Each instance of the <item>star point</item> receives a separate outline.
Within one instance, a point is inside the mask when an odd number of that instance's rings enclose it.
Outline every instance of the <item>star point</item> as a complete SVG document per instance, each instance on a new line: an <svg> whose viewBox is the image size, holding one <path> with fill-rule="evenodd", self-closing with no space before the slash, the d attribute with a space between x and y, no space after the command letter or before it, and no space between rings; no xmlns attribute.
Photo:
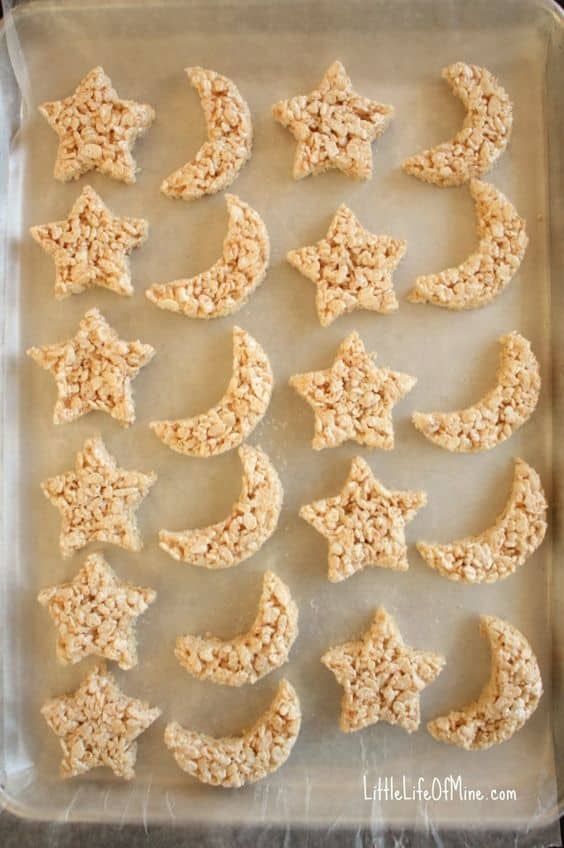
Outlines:
<svg viewBox="0 0 564 848"><path fill-rule="evenodd" d="M35 241L53 258L55 266L55 297L59 300L97 286L128 296L133 294L128 257L132 250L145 242L148 234L148 221L139 218L114 216L91 186L85 186L73 205L67 218L30 228L30 232Z"/></svg>
<svg viewBox="0 0 564 848"><path fill-rule="evenodd" d="M332 582L341 582L366 567L381 567L401 571L409 569L405 536L405 526L427 502L426 493L421 491L390 491L377 480L365 460L356 456L352 462L348 477L341 491L338 495L302 506L300 516L329 541L328 565L328 579Z"/></svg>
<svg viewBox="0 0 564 848"><path fill-rule="evenodd" d="M39 603L47 608L58 630L57 655L61 662L73 664L92 654L116 662L123 669L129 669L137 665L137 647L134 629L135 619L147 610L156 597L154 590L122 582L101 554L93 553L88 556L83 566L71 581L43 589L38 596Z"/></svg>
<svg viewBox="0 0 564 848"><path fill-rule="evenodd" d="M131 151L137 137L150 127L155 117L154 109L149 105L119 98L110 79L99 66L92 69L82 80L72 95L63 99L44 103L39 106L39 110L59 137L59 145L54 171L55 178L64 182L77 179L89 171L94 170L127 183L135 183L136 164Z"/></svg>
<svg viewBox="0 0 564 848"><path fill-rule="evenodd" d="M109 454L100 436L87 440L76 458L75 470L48 479L41 484L44 494L61 513L60 545L62 554L66 559L92 541L114 544L132 551L139 551L142 547L142 541L135 516L135 512L157 479L154 473L146 474L119 468L114 458Z"/></svg>
<svg viewBox="0 0 564 848"><path fill-rule="evenodd" d="M121 339L96 308L86 312L74 337L62 342L28 349L27 353L39 366L53 374L58 392L53 419L55 424L68 423L94 410L106 412L126 427L135 421L135 412L131 382L156 353L153 347L138 340L127 342Z"/></svg>
<svg viewBox="0 0 564 848"><path fill-rule="evenodd" d="M329 326L337 318L356 309L363 309L386 314L398 310L398 302L393 287L392 274L406 252L406 242L386 235L375 235L366 230L351 210L344 203L338 209L330 225L327 235L315 244L290 251L287 255L288 262L317 286L316 302L319 319L322 326Z"/></svg>
<svg viewBox="0 0 564 848"><path fill-rule="evenodd" d="M68 778L85 773L96 767L110 767L116 776L129 780L133 778L137 752L136 740L161 714L160 707L151 708L148 703L129 697L119 689L113 677L102 662L92 670L74 693L51 699L43 705L41 712L51 730L59 737L63 753L60 769L62 778Z"/></svg>
<svg viewBox="0 0 564 848"><path fill-rule="evenodd" d="M325 370L298 374L290 378L290 383L312 408L315 416L313 446L316 450L338 446L349 439L363 445L389 450L394 448L394 435L391 409L415 386L416 379L412 376L385 368L377 368L374 361L376 355L367 353L359 334L353 331L341 344L332 366Z"/></svg>
<svg viewBox="0 0 564 848"><path fill-rule="evenodd" d="M372 175L372 142L384 132L394 111L393 107L373 101L356 93L353 88L351 80L341 62L337 60L329 67L318 87L306 95L299 95L274 105L273 112L275 119L288 128L298 143L294 164L293 175L296 180L312 174L319 174L332 168L337 169L349 176L359 179L369 179Z"/></svg>
<svg viewBox="0 0 564 848"><path fill-rule="evenodd" d="M344 689L341 707L340 727L343 732L353 732L381 721L400 726L409 733L417 730L420 724L420 695L422 690L436 679L445 664L445 659L437 654L413 649L405 644L394 618L381 606L376 612L370 628L356 641L352 641L333 647L322 657L321 662L334 674L337 681Z"/></svg>

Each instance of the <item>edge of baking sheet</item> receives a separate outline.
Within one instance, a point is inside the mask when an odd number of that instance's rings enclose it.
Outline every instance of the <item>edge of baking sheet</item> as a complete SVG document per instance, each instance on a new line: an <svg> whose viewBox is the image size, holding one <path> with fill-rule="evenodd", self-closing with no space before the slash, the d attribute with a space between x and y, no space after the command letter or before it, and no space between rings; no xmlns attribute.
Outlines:
<svg viewBox="0 0 564 848"><path fill-rule="evenodd" d="M560 317L564 312L564 288L560 283L564 270L564 197L560 189L564 167L564 153L561 142L564 134L564 13L554 0L530 0L531 14L544 14L547 19L547 43L545 105L549 183L548 188L548 205L550 213L550 247L552 288L553 390L554 405L553 426L554 445L559 444L564 437L564 340L561 333ZM10 227L7 201L10 175L10 155L17 140L22 95L25 102L25 81L19 72L17 81L9 57L9 36L6 24L0 21L0 294L6 307L0 323L0 474L6 450L6 423L9 405L15 401L6 390L10 381L10 362L6 344L6 331L10 317L10 301L7 296L7 267ZM555 451L553 466L553 594L552 622L553 638L553 725L555 737L559 810L564 809L564 622L559 596L564 590L564 572L559 562L564 546L561 528L564 505L564 451ZM32 819L40 817L33 809L19 803L16 797L7 790L8 777L4 760L5 725L0 718L0 808L22 818ZM3 565L7 560L10 533L5 506L9 497L9 481L3 473L0 485L0 553ZM15 14L32 13L39 0L23 0ZM4 702L5 692L3 654L0 648L0 705ZM4 613L0 617L0 647L3 640L4 629L9 625L9 618ZM6 2L8 18L12 13L16 0ZM119 0L119 5L128 6L128 0ZM149 0L150 5L158 5L159 0Z"/></svg>
<svg viewBox="0 0 564 848"><path fill-rule="evenodd" d="M564 551L562 511L564 507L564 453L556 447L564 441L564 338L562 332L562 317L564 309L564 199L562 188L564 173L564 151L562 145L564 134L564 11L551 1L545 5L554 12L554 23L550 31L547 49L545 108L547 131L548 192L551 278L552 309L551 314L553 353L552 367L553 391L553 505L552 515L553 529L552 603L553 661L552 680L553 724L556 752L556 767L558 786L558 802L560 814L564 809L564 619L561 600L564 595L564 572L561 561Z"/></svg>
<svg viewBox="0 0 564 848"><path fill-rule="evenodd" d="M18 128L18 107L20 100L18 87L9 57L5 23L0 20L0 298L2 303L6 305L8 244L7 234L8 206L9 158L12 139ZM0 559L2 568L7 560L7 543L8 533L5 504L7 497L7 482L3 473L5 452L6 414L7 406L6 397L7 375L6 332L8 320L8 310L4 309L0 322L0 530ZM0 802L11 806L10 800L6 793L7 775L4 757L5 728L3 720L0 720ZM3 651L0 649L0 704L4 703L5 691ZM7 621L2 613L0 617L0 645L5 644L4 629ZM4 589L4 581L0 578L0 589Z"/></svg>

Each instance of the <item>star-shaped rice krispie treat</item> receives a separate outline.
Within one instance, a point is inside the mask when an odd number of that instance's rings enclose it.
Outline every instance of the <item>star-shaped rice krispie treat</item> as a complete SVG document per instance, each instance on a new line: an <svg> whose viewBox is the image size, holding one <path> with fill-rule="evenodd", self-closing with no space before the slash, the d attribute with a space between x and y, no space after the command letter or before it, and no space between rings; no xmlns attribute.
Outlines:
<svg viewBox="0 0 564 848"><path fill-rule="evenodd" d="M94 655L117 662L121 669L129 669L137 665L137 644L134 627L136 618L147 610L156 597L156 592L149 588L140 587L120 581L112 569L101 554L93 553L88 556L83 566L72 581L43 589L38 596L38 601L47 608L58 630L57 655L62 663L76 663L88 656Z"/></svg>
<svg viewBox="0 0 564 848"><path fill-rule="evenodd" d="M290 383L312 408L315 415L313 448L317 450L337 446L348 440L353 440L362 445L389 450L394 448L394 435L392 417L392 409L413 387L417 381L414 377L385 368L377 368L374 361L375 355L367 352L357 332L353 332L341 343L333 364L329 369L295 375L290 379Z"/></svg>
<svg viewBox="0 0 564 848"><path fill-rule="evenodd" d="M149 226L146 220L139 218L114 216L91 186L85 186L66 219L32 227L30 231L33 238L53 258L55 265L55 297L59 300L84 291L95 286L100 286L121 295L133 295L128 257L132 250L142 244L147 238Z"/></svg>
<svg viewBox="0 0 564 848"><path fill-rule="evenodd" d="M28 349L27 354L42 368L51 371L55 379L58 395L53 418L55 424L71 422L93 410L106 412L126 427L135 421L135 412L131 382L155 354L154 348L137 340L130 342L122 340L97 309L91 309L84 316L74 337L62 342Z"/></svg>
<svg viewBox="0 0 564 848"><path fill-rule="evenodd" d="M338 495L302 506L300 516L329 541L329 581L340 582L368 566L377 566L402 571L409 569L405 536L405 526L427 502L426 492L420 491L390 491L376 479L367 463L361 457L355 457L343 489Z"/></svg>
<svg viewBox="0 0 564 848"><path fill-rule="evenodd" d="M322 326L329 326L336 318L357 309L371 310L383 314L398 310L398 302L393 288L392 275L406 251L406 242L387 235L374 235L364 228L351 210L345 205L341 205L333 219L326 236L315 244L290 251L287 255L288 262L317 286L316 302L319 319Z"/></svg>
<svg viewBox="0 0 564 848"><path fill-rule="evenodd" d="M119 98L110 79L101 67L95 67L81 81L73 94L63 99L41 104L39 110L59 137L59 145L54 170L55 178L64 182L76 179L93 169L125 183L135 183L136 164L131 151L136 139L150 127L155 117L155 110L149 105Z"/></svg>
<svg viewBox="0 0 564 848"><path fill-rule="evenodd" d="M316 175L333 168L357 179L369 179L372 175L372 142L385 131L393 113L393 107L371 100L356 93L342 63L336 60L328 69L318 87L308 94L281 101L274 105L273 112L275 119L288 128L298 143L294 162L293 175L296 180L312 174Z"/></svg>
<svg viewBox="0 0 564 848"><path fill-rule="evenodd" d="M445 659L437 654L413 649L405 644L394 618L383 608L378 608L370 628L359 640L345 643L330 649L322 658L322 662L335 676L338 682L344 689L340 722L341 731L352 732L381 721L400 726L410 733L418 729L420 722L420 695L423 689L437 678L445 663Z"/></svg>
<svg viewBox="0 0 564 848"><path fill-rule="evenodd" d="M151 708L148 703L129 697L120 690L113 677L106 669L103 663L91 671L74 693L51 699L43 705L41 712L51 730L59 737L63 753L60 769L61 777L68 778L83 774L94 768L102 766L111 768L116 776L129 780L135 776L134 768L137 754L137 738L162 714L159 708Z"/></svg>
<svg viewBox="0 0 564 848"><path fill-rule="evenodd" d="M119 468L115 459L109 454L100 436L87 440L76 458L75 470L48 479L41 484L44 494L61 513L60 547L63 557L69 557L90 542L96 541L114 544L132 551L141 551L142 541L135 515L137 509L157 479L154 473L146 474Z"/></svg>

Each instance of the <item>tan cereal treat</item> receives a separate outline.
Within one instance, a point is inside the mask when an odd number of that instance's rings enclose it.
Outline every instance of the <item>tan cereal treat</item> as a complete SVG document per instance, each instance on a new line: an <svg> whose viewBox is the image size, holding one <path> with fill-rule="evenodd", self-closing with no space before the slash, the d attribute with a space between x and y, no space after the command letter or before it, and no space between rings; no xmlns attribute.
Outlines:
<svg viewBox="0 0 564 848"><path fill-rule="evenodd" d="M428 303L454 310L472 309L488 304L508 285L520 266L528 243L524 220L519 217L514 207L504 195L492 185L472 178L470 182L470 191L475 202L479 243L477 249L459 266L447 269L439 273L418 277L407 299L417 303Z"/></svg>
<svg viewBox="0 0 564 848"><path fill-rule="evenodd" d="M128 257L132 250L146 241L149 228L148 222L140 218L114 216L103 202L100 196L89 186L85 186L66 219L32 227L30 231L34 239L54 259L56 275L55 282L55 297L60 300L98 285L121 295L132 295L131 274Z"/></svg>
<svg viewBox="0 0 564 848"><path fill-rule="evenodd" d="M176 642L175 655L182 666L194 677L219 684L237 687L255 682L286 663L292 646L298 634L298 609L286 584L271 571L267 571L264 575L262 592L255 621L247 632L230 639L223 640L208 634L204 637L187 635L178 638Z"/></svg>
<svg viewBox="0 0 564 848"><path fill-rule="evenodd" d="M192 67L185 70L190 81L200 97L207 127L208 141L203 144L194 158L165 179L160 187L163 193L171 197L191 200L217 192L228 187L236 178L244 164L249 160L252 151L253 131L250 110L234 83L226 77L201 67Z"/></svg>
<svg viewBox="0 0 564 848"><path fill-rule="evenodd" d="M301 722L300 703L296 692L289 682L283 679L280 683L275 697L270 706L252 727L240 736L216 738L185 729L175 722L168 724L165 731L165 743L173 754L179 767L203 783L228 788L239 788L246 784L257 782L281 767L288 758L299 733Z"/></svg>
<svg viewBox="0 0 564 848"><path fill-rule="evenodd" d="M347 733L356 731L382 720L390 724L402 726L409 734L418 729L420 722L420 692L437 678L445 663L445 659L440 655L413 649L405 644L394 618L381 606L376 612L370 628L358 641L347 642L332 648L320 660L334 675L344 690L341 706L340 729Z"/></svg>
<svg viewBox="0 0 564 848"><path fill-rule="evenodd" d="M210 569L221 569L235 566L252 556L261 548L274 532L277 526L283 499L283 489L277 473L266 454L262 450L243 444L238 450L243 467L243 482L241 495L226 519L207 527L177 532L161 530L159 536L160 547L177 560Z"/></svg>
<svg viewBox="0 0 564 848"><path fill-rule="evenodd" d="M352 211L345 205L341 205L334 216L326 236L314 245L290 251L287 255L288 262L317 286L316 302L319 319L322 326L329 326L336 318L357 309L364 309L386 314L398 310L398 304L392 281L392 274L406 251L406 242L384 235L373 235L362 226Z"/></svg>
<svg viewBox="0 0 564 848"><path fill-rule="evenodd" d="M38 109L59 136L59 146L54 171L55 178L64 182L76 179L88 172L93 170L130 184L135 182L136 163L131 152L136 139L150 127L155 117L154 109L149 105L119 98L110 80L101 67L96 67L87 74L72 95L62 100L43 103Z"/></svg>
<svg viewBox="0 0 564 848"><path fill-rule="evenodd" d="M57 655L62 663L76 663L88 656L94 655L117 662L120 668L129 669L137 665L137 643L134 629L135 619L144 612L157 596L154 590L121 582L101 554L95 553L88 556L83 566L71 582L61 584L44 589L38 594L38 601L47 608L58 630Z"/></svg>
<svg viewBox="0 0 564 848"><path fill-rule="evenodd" d="M134 768L137 754L137 744L135 740L162 714L160 708L151 708L148 703L128 697L118 687L113 677L102 663L92 670L73 694L50 699L42 708L41 712L50 728L60 739L63 755L60 768L61 777L68 778L83 774L98 766L110 767L116 776L129 780L135 776Z"/></svg>
<svg viewBox="0 0 564 848"><path fill-rule="evenodd" d="M273 376L269 360L264 350L250 334L238 327L233 327L233 373L224 396L214 407L199 415L191 418L150 422L151 428L161 441L173 450L191 456L207 457L220 454L241 445L255 428L263 417L269 405L273 386Z"/></svg>
<svg viewBox="0 0 564 848"><path fill-rule="evenodd" d="M132 551L141 551L142 543L135 515L137 509L157 479L154 473L146 474L119 468L99 436L87 440L77 456L75 469L44 481L41 485L44 494L61 513L60 547L63 557L69 557L89 543L95 541L114 544Z"/></svg>
<svg viewBox="0 0 564 848"><path fill-rule="evenodd" d="M68 423L94 410L106 412L126 427L135 421L135 413L131 382L155 354L154 348L139 341L127 342L119 338L116 332L107 322L98 309L94 308L85 313L77 333L72 339L40 347L31 347L26 353L41 367L52 372L55 379L58 395L53 418L55 424Z"/></svg>
<svg viewBox="0 0 564 848"><path fill-rule="evenodd" d="M229 215L228 231L223 244L222 256L207 270L189 279L179 279L169 283L152 285L146 292L146 297L160 308L195 318L209 319L231 315L239 310L265 278L269 262L270 250L268 233L264 223L256 211L233 194L227 194L226 198Z"/></svg>
<svg viewBox="0 0 564 848"><path fill-rule="evenodd" d="M530 645L523 635L514 626L494 616L481 616L481 633L489 639L492 661L490 678L477 699L459 710L455 710L428 723L427 729L435 739L470 750L484 750L509 739L520 729L535 711L543 692L542 681L538 663Z"/></svg>
<svg viewBox="0 0 564 848"><path fill-rule="evenodd" d="M417 543L418 550L429 566L451 580L469 583L491 583L509 576L530 557L543 541L547 527L547 503L540 478L536 471L521 459L516 459L513 484L507 504L493 525L477 535L460 539L448 544Z"/></svg>
<svg viewBox="0 0 564 848"><path fill-rule="evenodd" d="M484 68L459 62L443 69L442 76L449 84L454 94L459 97L467 111L462 128L451 140L407 159L403 164L404 171L422 180L443 187L460 185L475 177L484 176L507 146L513 122L512 105L506 92L492 74Z"/></svg>
<svg viewBox="0 0 564 848"><path fill-rule="evenodd" d="M376 479L367 463L361 457L355 457L343 489L338 495L303 506L300 510L300 516L329 541L329 568L328 577L331 582L340 582L368 566L376 566L402 571L409 569L404 527L426 503L426 493L419 491L389 491Z"/></svg>
<svg viewBox="0 0 564 848"><path fill-rule="evenodd" d="M353 332L341 343L331 369L300 374L291 377L290 383L314 410L315 420L312 447L316 450L337 446L348 440L353 440L362 445L389 450L394 448L394 435L392 419L392 408L415 386L416 378L385 368L377 368L374 361L377 355L367 353L363 343L357 332Z"/></svg>
<svg viewBox="0 0 564 848"><path fill-rule="evenodd" d="M427 438L439 446L453 452L474 452L491 449L508 438L529 419L537 405L541 384L538 362L531 348L530 342L515 331L500 338L501 351L497 375L497 384L477 403L460 411L424 413L415 412L412 417L413 424Z"/></svg>
<svg viewBox="0 0 564 848"><path fill-rule="evenodd" d="M294 162L293 175L296 180L312 174L319 174L331 169L337 169L349 176L359 179L370 179L372 175L372 156L371 143L384 132L394 112L393 107L373 101L356 93L342 63L336 60L328 69L318 87L307 95L299 95L275 104L272 111L275 119L290 131L298 143Z"/></svg>

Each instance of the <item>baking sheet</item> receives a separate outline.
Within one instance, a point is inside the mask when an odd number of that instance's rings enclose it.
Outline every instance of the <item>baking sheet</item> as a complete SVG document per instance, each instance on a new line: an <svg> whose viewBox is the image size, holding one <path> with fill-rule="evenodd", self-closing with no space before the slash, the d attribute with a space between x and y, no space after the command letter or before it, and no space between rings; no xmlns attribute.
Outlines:
<svg viewBox="0 0 564 848"><path fill-rule="evenodd" d="M5 351L7 386L4 431L3 649L5 798L20 815L53 819L267 825L349 826L353 829L412 828L427 835L448 827L482 826L521 830L521 844L558 815L551 713L551 533L540 550L510 579L494 586L464 587L440 578L420 560L412 542L420 538L444 541L485 528L506 501L515 455L538 468L550 497L553 454L547 134L544 110L545 68L552 12L541 4L439 2L418 4L254 3L213 2L22 3L7 34L11 57L23 96L23 122L11 149ZM37 712L45 698L75 688L92 663L62 669L55 661L53 625L34 599L40 587L73 577L87 553L64 562L58 553L59 516L39 491L38 481L72 467L76 451L93 433L100 433L122 466L158 472L159 480L139 513L146 548L139 555L108 547L104 553L122 578L156 588L159 599L139 621L140 666L115 675L126 691L162 706L164 716L140 739L136 781L125 786L99 770L69 784L58 780L59 745ZM409 644L446 654L447 668L421 698L424 721L477 695L489 672L488 650L478 634L479 613L504 616L529 636L540 663L546 692L534 717L509 743L486 752L467 753L436 742L422 729L412 736L383 723L347 737L337 727L341 689L318 659L328 646L361 634L379 603L393 612ZM403 175L398 167L406 155L452 135L464 112L440 78L441 66L460 60L484 64L500 77L515 105L515 128L511 145L490 176L527 219L531 246L511 287L486 310L460 314L409 304L404 298L416 275L459 263L475 244L473 207L467 189L440 190ZM253 559L233 570L213 574L176 563L157 547L158 528L196 527L222 518L239 492L241 471L236 452L206 460L178 458L147 429L149 420L194 414L215 403L223 392L231 369L231 327L240 324L266 346L277 382L267 418L250 440L266 449L281 474L287 498L277 533ZM207 324L159 311L144 298L146 286L202 271L218 257L227 221L223 195L186 205L159 194L161 178L192 156L206 134L201 110L182 68L199 63L233 77L251 106L255 129L254 157L231 188L263 215L272 240L272 261L267 280L240 314ZM356 453L367 458L378 477L389 487L426 489L430 503L407 528L411 569L403 575L371 568L340 585L326 581L326 543L296 515L301 504L337 492ZM397 449L389 454L348 445L318 454L309 447L314 422L309 407L286 385L290 374L329 366L338 343L355 328L382 364L417 375L419 384L395 410ZM396 119L374 147L374 179L361 185L335 173L297 183L290 178L295 142L269 115L272 102L312 88L335 57L344 61L358 92L396 106ZM96 304L124 339L137 337L156 346L157 356L135 382L137 423L128 431L96 412L65 428L52 425L53 381L22 354L26 347L71 336L85 311ZM102 63L121 95L154 104L158 121L133 151L142 170L134 187L91 174L71 186L51 179L57 139L36 110L37 103L69 94L83 74ZM339 203L348 203L369 229L407 239L409 253L394 276L402 308L392 317L357 312L322 330L314 309L315 288L285 263L286 250L320 239ZM58 304L52 297L53 263L26 235L29 225L62 218L85 183L91 183L115 213L147 217L152 227L148 243L131 257L136 296L125 300L98 289ZM301 736L285 768L258 785L231 793L200 786L179 770L161 740L169 719L214 734L235 733L268 706L281 676L288 676L300 694L304 718ZM475 456L449 455L424 440L409 424L411 411L466 406L489 387L497 364L497 337L516 328L531 340L545 377L541 401L532 421L494 452ZM254 618L263 572L269 567L288 583L300 608L300 635L287 666L254 686L232 691L185 676L171 652L176 634L211 631L225 637L245 629ZM363 788L386 778L430 781L458 774L467 788L516 790L516 801L368 801Z"/></svg>

